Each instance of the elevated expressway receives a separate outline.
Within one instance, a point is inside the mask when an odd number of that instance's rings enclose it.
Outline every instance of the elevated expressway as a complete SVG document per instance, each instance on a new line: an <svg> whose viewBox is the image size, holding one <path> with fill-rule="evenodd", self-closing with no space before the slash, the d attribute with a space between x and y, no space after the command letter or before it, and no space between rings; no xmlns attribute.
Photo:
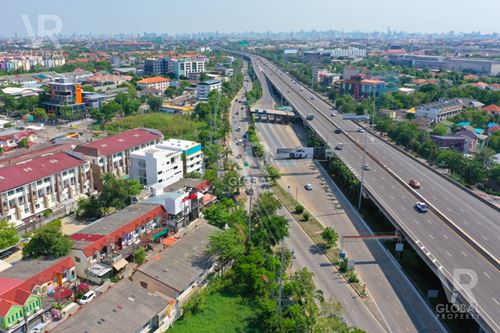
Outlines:
<svg viewBox="0 0 500 333"><path fill-rule="evenodd" d="M371 169L365 173L365 188L364 195L371 198L391 221L405 238L441 279L445 288L457 295L456 302L467 305L483 329L489 332L500 332L500 273L499 269L500 243L500 215L499 210L485 203L450 181L369 132L367 138L367 161ZM341 115L331 116L332 106L265 59L252 55L244 55L251 60L255 70L261 71L272 85L284 98L309 127L325 142L332 148L338 143L343 143L345 149L336 151L336 155L360 178L364 135L358 132L359 125L351 121L342 120ZM428 213L422 214L415 211L413 207L416 201L425 201L432 207ZM418 179L422 184L422 189L415 191L406 184L410 178ZM313 120L305 121L306 116L311 113L315 116ZM341 134L333 133L336 128L343 129Z"/></svg>

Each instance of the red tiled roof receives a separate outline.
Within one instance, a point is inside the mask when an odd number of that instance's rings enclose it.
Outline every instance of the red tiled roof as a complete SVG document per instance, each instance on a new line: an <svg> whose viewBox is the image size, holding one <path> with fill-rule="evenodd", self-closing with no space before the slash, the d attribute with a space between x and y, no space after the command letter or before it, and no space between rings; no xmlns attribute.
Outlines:
<svg viewBox="0 0 500 333"><path fill-rule="evenodd" d="M11 278L5 277L1 277L0 275L0 296L6 292L20 285L23 281L18 279Z"/></svg>
<svg viewBox="0 0 500 333"><path fill-rule="evenodd" d="M80 159L72 155L62 152L48 154L29 160L18 163L14 165L10 165L0 169L0 193L13 189L59 172L79 166L85 163L83 157Z"/></svg>
<svg viewBox="0 0 500 333"><path fill-rule="evenodd" d="M58 273L62 273L66 270L70 268L75 267L75 263L73 257L68 256L63 258L55 264L25 281L23 284L23 288L27 290L32 290L35 285L39 284L43 284L53 280L57 275Z"/></svg>
<svg viewBox="0 0 500 333"><path fill-rule="evenodd" d="M77 146L75 149L76 152L80 152L87 155L96 156L106 156L132 148L136 146L162 138L161 133L155 130L140 128L129 130L118 134Z"/></svg>
<svg viewBox="0 0 500 333"><path fill-rule="evenodd" d="M24 305L26 301L30 296L30 292L27 291L22 289L17 289L16 292L14 299L17 304Z"/></svg>
<svg viewBox="0 0 500 333"><path fill-rule="evenodd" d="M498 131L500 131L500 125L495 125L497 126L494 126L488 129L488 130L490 134L494 133Z"/></svg>
<svg viewBox="0 0 500 333"><path fill-rule="evenodd" d="M498 106L494 104L491 104L482 108L484 111L491 112L500 112L500 106Z"/></svg>
<svg viewBox="0 0 500 333"><path fill-rule="evenodd" d="M0 316L4 317L4 316L8 315L7 314L10 310L13 304L14 305L16 304L14 303L6 300L0 299Z"/></svg>
<svg viewBox="0 0 500 333"><path fill-rule="evenodd" d="M169 81L169 80L163 77L152 77L148 78L145 78L139 81L137 81L137 84L149 84L160 83Z"/></svg>

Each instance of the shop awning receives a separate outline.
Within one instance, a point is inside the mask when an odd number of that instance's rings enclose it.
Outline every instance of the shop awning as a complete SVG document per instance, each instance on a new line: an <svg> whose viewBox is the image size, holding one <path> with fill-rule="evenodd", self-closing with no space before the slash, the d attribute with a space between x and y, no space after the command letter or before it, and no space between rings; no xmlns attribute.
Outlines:
<svg viewBox="0 0 500 333"><path fill-rule="evenodd" d="M152 236L152 240L154 241L163 236L167 234L168 234L169 230L169 228L166 228L157 233Z"/></svg>
<svg viewBox="0 0 500 333"><path fill-rule="evenodd" d="M126 259L122 258L112 265L112 267L117 271L119 271L126 267L128 265L128 261Z"/></svg>
<svg viewBox="0 0 500 333"><path fill-rule="evenodd" d="M101 277L112 270L112 267L108 266L104 264L99 264L97 263L93 265L88 269L89 272L98 277Z"/></svg>

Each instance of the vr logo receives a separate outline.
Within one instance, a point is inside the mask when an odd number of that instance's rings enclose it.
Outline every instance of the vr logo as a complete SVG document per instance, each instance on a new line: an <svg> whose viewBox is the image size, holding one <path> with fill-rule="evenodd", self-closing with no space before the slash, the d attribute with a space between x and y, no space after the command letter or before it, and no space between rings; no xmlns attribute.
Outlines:
<svg viewBox="0 0 500 333"><path fill-rule="evenodd" d="M56 15L50 15L42 14L38 15L37 33L36 35L33 27L27 14L23 14L22 18L27 34L33 41L33 43L37 42L41 43L41 41L47 38L51 40L55 48L59 48L61 47L56 37L62 31L63 25L62 21L60 17Z"/></svg>

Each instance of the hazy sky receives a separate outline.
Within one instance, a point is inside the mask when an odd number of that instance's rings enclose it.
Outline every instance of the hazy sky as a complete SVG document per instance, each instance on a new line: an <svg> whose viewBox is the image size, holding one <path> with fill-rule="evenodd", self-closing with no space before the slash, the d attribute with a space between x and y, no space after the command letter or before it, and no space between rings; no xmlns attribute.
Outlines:
<svg viewBox="0 0 500 333"><path fill-rule="evenodd" d="M3 2L0 8L0 35L12 36L17 32L19 36L25 36L27 31L21 15L27 14L36 32L37 16L41 14L60 16L63 25L62 34L81 33L133 33L154 32L158 33L227 32L259 31L340 30L385 31L389 26L392 31L425 32L471 31L492 32L500 32L500 0L248 0L84 0L80 1L60 0L20 0Z"/></svg>

